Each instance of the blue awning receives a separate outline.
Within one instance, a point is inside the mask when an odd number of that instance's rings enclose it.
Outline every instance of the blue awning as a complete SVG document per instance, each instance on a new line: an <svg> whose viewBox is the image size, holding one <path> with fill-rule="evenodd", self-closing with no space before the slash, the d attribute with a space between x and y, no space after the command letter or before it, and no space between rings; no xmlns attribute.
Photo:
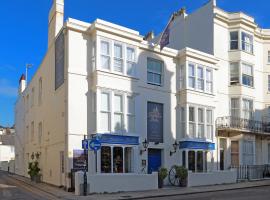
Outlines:
<svg viewBox="0 0 270 200"><path fill-rule="evenodd" d="M210 150L215 150L215 143L208 142L192 141L180 141L179 146L180 149L193 149Z"/></svg>
<svg viewBox="0 0 270 200"><path fill-rule="evenodd" d="M101 143L110 144L117 144L134 145L139 145L139 137L135 136L125 136L121 135L107 134L97 134L92 137L96 139Z"/></svg>

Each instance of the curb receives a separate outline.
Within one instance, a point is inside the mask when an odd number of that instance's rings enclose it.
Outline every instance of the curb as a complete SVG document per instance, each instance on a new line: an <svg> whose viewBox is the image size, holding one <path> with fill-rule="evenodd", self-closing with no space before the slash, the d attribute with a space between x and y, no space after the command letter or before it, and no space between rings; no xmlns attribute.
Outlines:
<svg viewBox="0 0 270 200"><path fill-rule="evenodd" d="M141 197L135 197L121 198L121 200L130 200L147 199L151 198L166 197L178 196L189 195L196 194L211 193L215 192L230 191L244 189L260 187L263 187L270 186L270 184L264 184L260 185L257 185L242 187L233 188L223 189L208 190L202 191L184 192L184 193L169 194L153 195L152 195Z"/></svg>

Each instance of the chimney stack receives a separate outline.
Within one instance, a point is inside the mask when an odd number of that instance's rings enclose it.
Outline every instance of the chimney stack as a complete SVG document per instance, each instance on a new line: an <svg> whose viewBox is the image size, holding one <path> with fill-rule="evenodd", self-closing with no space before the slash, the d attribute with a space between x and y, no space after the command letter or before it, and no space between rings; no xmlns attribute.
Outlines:
<svg viewBox="0 0 270 200"><path fill-rule="evenodd" d="M22 74L19 80L19 86L18 93L20 94L25 90L26 86L26 79L24 74Z"/></svg>
<svg viewBox="0 0 270 200"><path fill-rule="evenodd" d="M48 49L53 42L54 42L55 38L63 26L64 20L64 0L53 0L53 4L50 10L49 17L48 37Z"/></svg>

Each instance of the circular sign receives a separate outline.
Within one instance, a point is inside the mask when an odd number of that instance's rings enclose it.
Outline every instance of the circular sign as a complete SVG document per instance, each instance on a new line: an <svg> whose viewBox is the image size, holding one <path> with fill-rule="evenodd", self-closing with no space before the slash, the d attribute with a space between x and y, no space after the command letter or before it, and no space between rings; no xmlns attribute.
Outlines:
<svg viewBox="0 0 270 200"><path fill-rule="evenodd" d="M89 146L90 150L97 151L101 148L101 144L98 140L94 139L89 142Z"/></svg>

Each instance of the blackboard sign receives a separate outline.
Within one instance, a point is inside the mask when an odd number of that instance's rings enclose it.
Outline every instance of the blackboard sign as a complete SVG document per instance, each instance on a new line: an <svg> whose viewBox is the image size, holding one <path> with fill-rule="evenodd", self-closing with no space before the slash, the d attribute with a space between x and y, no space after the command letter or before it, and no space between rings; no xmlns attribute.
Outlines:
<svg viewBox="0 0 270 200"><path fill-rule="evenodd" d="M57 38L55 42L55 90L61 86L64 82L64 70L65 52L65 42L64 33L62 32Z"/></svg>
<svg viewBox="0 0 270 200"><path fill-rule="evenodd" d="M87 166L88 159L88 155L87 153L85 158L84 150L73 150L73 170L77 171L84 170ZM88 170L87 168L86 170Z"/></svg>
<svg viewBox="0 0 270 200"><path fill-rule="evenodd" d="M163 104L151 102L148 102L147 105L147 138L149 142L154 142L163 143Z"/></svg>

